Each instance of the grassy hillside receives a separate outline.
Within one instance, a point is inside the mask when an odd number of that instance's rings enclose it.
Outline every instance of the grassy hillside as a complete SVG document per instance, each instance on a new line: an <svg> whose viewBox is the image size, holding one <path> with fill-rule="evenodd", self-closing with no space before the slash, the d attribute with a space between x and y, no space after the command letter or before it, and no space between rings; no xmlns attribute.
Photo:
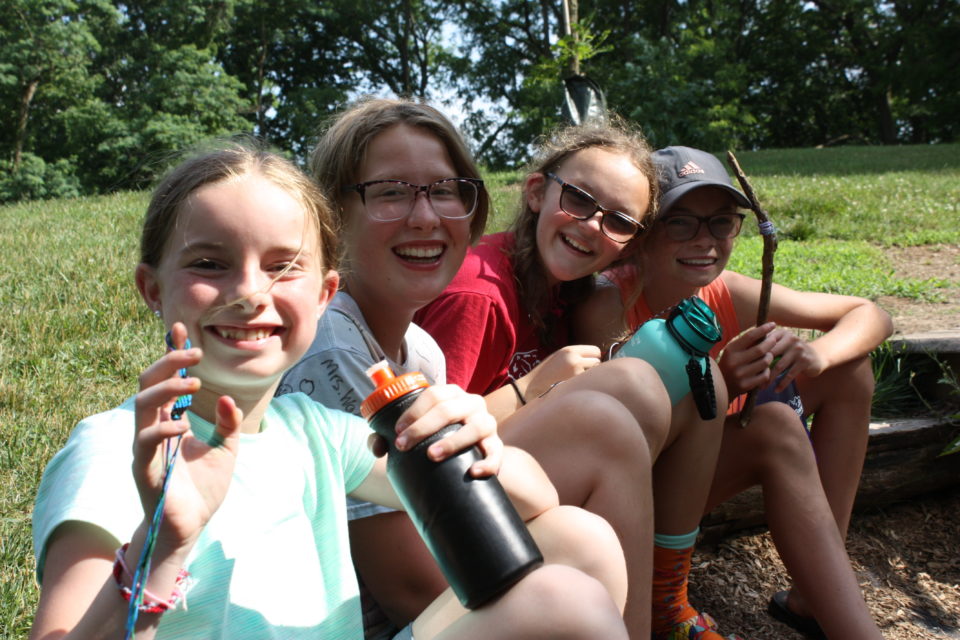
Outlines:
<svg viewBox="0 0 960 640"><path fill-rule="evenodd" d="M131 279L137 256L138 228L147 195L126 193L111 196L28 203L0 208L0 385L0 638L25 638L36 603L30 523L33 497L44 467L79 418L113 406L135 391L138 371L163 350L159 325L140 302ZM776 279L785 285L868 296L903 295L934 299L942 288L959 284L939 281L904 281L893 278L883 250L893 244L959 243L958 206L960 199L960 146L815 149L738 153L739 161L754 183L760 199L783 232ZM517 205L520 173L497 173L487 176L497 211L490 228L502 229ZM751 224L735 253L735 269L758 274L760 244Z"/></svg>

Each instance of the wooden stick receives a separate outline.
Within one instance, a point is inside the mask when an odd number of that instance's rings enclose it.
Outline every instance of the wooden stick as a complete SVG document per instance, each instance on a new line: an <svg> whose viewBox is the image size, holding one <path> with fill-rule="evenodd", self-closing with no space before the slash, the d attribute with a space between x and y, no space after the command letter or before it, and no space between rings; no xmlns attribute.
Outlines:
<svg viewBox="0 0 960 640"><path fill-rule="evenodd" d="M727 151L727 158L746 196L750 203L750 207L756 216L763 243L761 289L756 323L757 327L765 322L768 314L774 274L774 255L777 249L777 239L775 229L767 213L760 205L751 186L732 151ZM756 396L758 389L752 389L748 394L743 408L740 414L740 427L746 427L750 420L756 401Z"/></svg>

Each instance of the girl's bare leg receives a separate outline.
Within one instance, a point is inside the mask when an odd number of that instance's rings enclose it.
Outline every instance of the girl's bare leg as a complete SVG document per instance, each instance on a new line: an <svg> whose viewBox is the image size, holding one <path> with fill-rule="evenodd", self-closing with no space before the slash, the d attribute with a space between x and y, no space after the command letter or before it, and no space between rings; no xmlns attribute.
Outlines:
<svg viewBox="0 0 960 640"><path fill-rule="evenodd" d="M445 592L414 621L414 637L418 640L464 640L512 639L591 640L602 639L619 640L629 638L620 613L603 585L575 569L559 565L545 565L524 577L499 599L476 610L466 612L450 591Z"/></svg>
<svg viewBox="0 0 960 640"><path fill-rule="evenodd" d="M506 443L526 450L537 459L557 489L561 504L579 506L607 520L619 538L626 561L628 588L624 618L632 637L644 638L649 636L653 515L650 456L646 438L635 417L619 400L599 391L576 389L572 383L587 373L556 387L544 397L531 402L501 424L500 433ZM661 385L651 392L660 394L660 403L654 402L643 418L654 429L666 430L670 412L657 408L664 404L666 394Z"/></svg>
<svg viewBox="0 0 960 640"><path fill-rule="evenodd" d="M810 433L822 483L842 537L846 536L864 462L868 442L871 404L875 385L870 358L865 357L830 369L815 378L801 378L798 383L806 414L813 414Z"/></svg>
<svg viewBox="0 0 960 640"><path fill-rule="evenodd" d="M748 427L740 428L737 415L727 419L715 480L708 502L708 510L756 483L762 486L767 520L774 542L791 577L809 598L807 605L828 637L855 639L876 639L882 637L865 603L821 484L812 450L805 429L791 408L783 403L773 402L757 406Z"/></svg>

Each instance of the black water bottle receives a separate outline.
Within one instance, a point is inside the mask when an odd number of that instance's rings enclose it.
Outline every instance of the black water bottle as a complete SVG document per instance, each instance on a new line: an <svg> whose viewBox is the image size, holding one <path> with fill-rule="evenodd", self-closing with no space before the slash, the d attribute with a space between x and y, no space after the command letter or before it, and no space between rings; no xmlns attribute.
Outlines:
<svg viewBox="0 0 960 640"><path fill-rule="evenodd" d="M471 447L437 464L426 456L428 447L461 424L453 424L422 441L409 451L398 451L394 446L396 421L429 384L421 373L409 373L396 377L384 360L366 372L378 387L362 402L361 413L375 431L389 442L387 458L387 474L407 512L461 603L468 608L476 608L500 594L544 560L538 547L495 476L472 478L468 469L484 457L477 447Z"/></svg>

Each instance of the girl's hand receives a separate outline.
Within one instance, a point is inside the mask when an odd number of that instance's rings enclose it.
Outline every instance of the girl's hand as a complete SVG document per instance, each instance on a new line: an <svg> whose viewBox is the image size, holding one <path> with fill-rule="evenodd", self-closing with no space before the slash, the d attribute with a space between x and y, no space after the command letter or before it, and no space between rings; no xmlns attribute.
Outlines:
<svg viewBox="0 0 960 640"><path fill-rule="evenodd" d="M592 345L570 345L557 350L545 359L530 372L517 381L523 390L525 398L529 401L545 393L558 382L562 382L598 365L601 361L601 352L598 346Z"/></svg>
<svg viewBox="0 0 960 640"><path fill-rule="evenodd" d="M826 366L823 360L807 341L786 329L778 328L769 334L777 340L771 351L774 357L774 362L770 369L771 378L775 380L782 374L775 388L775 392L782 392L800 373L810 377L815 377L824 371Z"/></svg>
<svg viewBox="0 0 960 640"><path fill-rule="evenodd" d="M396 429L398 434L395 444L399 450L409 450L422 440L451 424L463 423L459 429L447 435L429 447L427 454L432 460L439 462L462 450L475 445L479 446L486 457L471 467L471 476L478 477L497 474L502 461L503 443L498 436L496 420L487 411L483 396L468 393L458 386L449 384L431 386L424 390L415 401L398 419Z"/></svg>
<svg viewBox="0 0 960 640"><path fill-rule="evenodd" d="M778 327L771 322L744 332L725 346L719 365L732 397L768 384L782 374L775 388L777 392L783 391L800 373L814 377L823 371L824 363L817 353L806 341L787 329Z"/></svg>
<svg viewBox="0 0 960 640"><path fill-rule="evenodd" d="M179 396L196 393L200 388L200 380L192 377L180 378L179 369L194 366L200 362L202 355L200 349L177 349L167 353L147 368L139 377L140 391L135 398L135 414L136 434L133 446L133 471L147 520L152 518L163 485L164 467L164 442L169 439L168 446L176 446L175 436L183 436L167 490L160 540L174 547L191 545L222 502L231 480L239 444L239 428L243 415L231 398L224 396L218 400L216 411L215 445L210 444L194 437L189 428L189 417L186 413L178 420L171 420L171 408ZM173 344L184 345L187 331L182 324L176 323L173 328Z"/></svg>
<svg viewBox="0 0 960 640"><path fill-rule="evenodd" d="M724 349L718 363L731 398L761 386L768 384L771 379L770 367L775 357L771 352L778 340L771 334L777 326L771 322L746 330L728 343Z"/></svg>

